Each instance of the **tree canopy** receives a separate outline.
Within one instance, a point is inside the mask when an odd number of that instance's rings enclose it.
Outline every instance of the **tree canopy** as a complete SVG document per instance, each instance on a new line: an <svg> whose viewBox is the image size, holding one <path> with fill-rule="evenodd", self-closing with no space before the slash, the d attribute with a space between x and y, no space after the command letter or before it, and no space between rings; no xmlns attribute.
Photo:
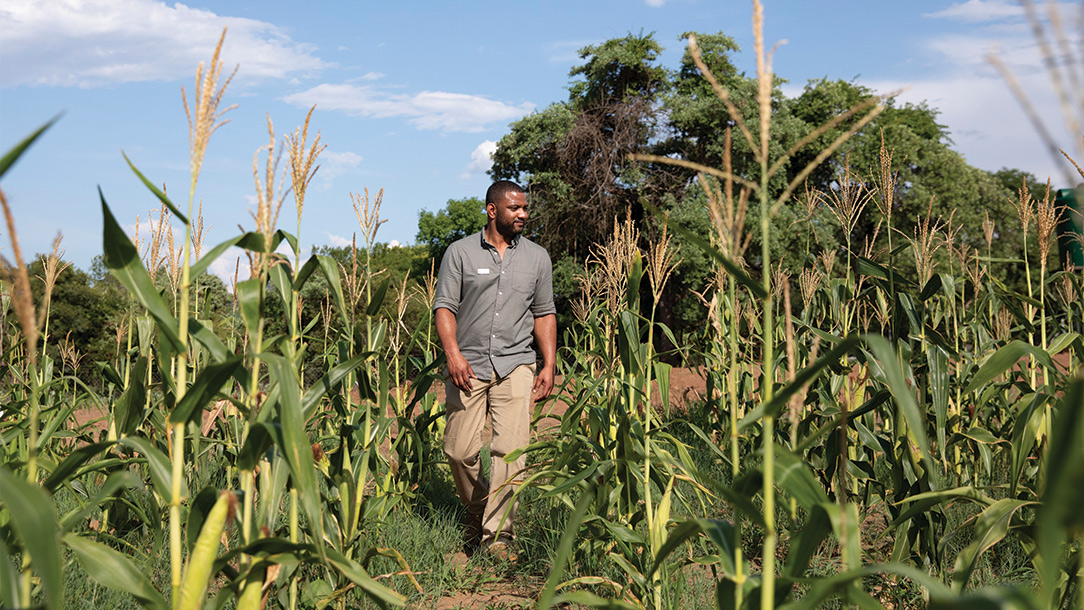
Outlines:
<svg viewBox="0 0 1084 610"><path fill-rule="evenodd" d="M653 155L719 168L728 154L736 177L757 185L761 172L750 143L759 143L757 82L738 68L739 45L724 32L694 35L704 63L728 94L730 104L724 103L701 73L688 49L674 69L660 64L663 48L652 35L640 32L580 49L581 64L569 71L569 98L516 121L497 145L491 177L518 181L527 188L533 209L529 232L558 259L567 256L583 262L595 245L606 242L616 219L632 218L648 242L658 236L660 223L647 212L646 202L705 234L710 224L703 210L703 193L693 170L664 163L647 163L630 159L634 153ZM954 224L960 244L986 249L982 224L987 217L1003 228L1014 222L1012 171L1007 169L995 174L970 166L952 146L949 130L938 121L938 111L925 104L900 103L853 82L823 78L809 81L798 95L789 98L782 93L783 80L776 77L770 99L772 113L769 164L782 164L768 185L773 199L838 138L853 130L851 138L815 167L790 201L773 217L773 260L782 261L785 270L795 273L821 253L865 246L872 253L891 231L898 246L928 217ZM867 204L859 222L846 229L831 210L845 182L861 186ZM697 264L684 263L675 285L674 301L691 300L690 292L701 288L705 278L697 276ZM891 154L893 183L891 228L875 199L886 200L880 169L881 154ZM990 249L993 258L1011 258L1020 248L1022 238L1013 231L1000 231ZM847 113L858 104L871 109L877 101L885 105L881 113L860 127L864 112ZM750 252L759 252L760 230L749 222ZM756 273L760 257L751 255L746 261ZM1001 270L1011 281L1014 265L1002 264ZM835 125L812 137L817 129L835 119ZM747 214L757 215L755 197ZM682 259L696 260L687 247ZM816 201L802 201L807 191Z"/></svg>

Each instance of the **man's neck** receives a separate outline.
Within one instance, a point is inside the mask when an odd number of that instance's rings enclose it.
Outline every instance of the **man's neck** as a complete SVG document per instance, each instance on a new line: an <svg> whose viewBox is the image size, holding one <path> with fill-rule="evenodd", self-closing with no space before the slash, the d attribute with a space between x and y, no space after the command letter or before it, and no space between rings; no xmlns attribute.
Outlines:
<svg viewBox="0 0 1084 610"><path fill-rule="evenodd" d="M495 248L502 257L504 252L512 243L514 236L510 237L505 236L498 231L495 225L491 223L485 227L484 231L487 242Z"/></svg>

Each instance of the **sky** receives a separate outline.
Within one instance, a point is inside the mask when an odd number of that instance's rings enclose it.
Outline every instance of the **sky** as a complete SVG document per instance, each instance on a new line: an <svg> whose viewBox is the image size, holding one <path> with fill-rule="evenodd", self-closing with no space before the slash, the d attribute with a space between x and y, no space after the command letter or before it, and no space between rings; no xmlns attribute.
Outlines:
<svg viewBox="0 0 1084 610"><path fill-rule="evenodd" d="M197 64L209 61L223 28L228 28L222 53L226 73L237 70L222 99L229 121L212 135L196 193L207 224L204 250L254 226L253 155L268 142L269 118L279 139L299 127L314 104L309 140L318 132L325 147L306 198L299 236L305 253L315 245L346 246L359 230L350 195L383 192L378 242L414 244L420 210L438 211L451 199L484 196L491 153L513 121L568 98L569 71L581 62L577 50L631 33L652 33L665 48L660 64L675 69L685 48L683 32L726 33L742 47L733 60L746 74L755 74L751 1L718 0L368 1L195 0L189 4L139 0L7 0L0 5L0 151L6 151L55 115L61 118L2 179L25 258L49 251L59 233L66 258L85 270L102 247L99 187L123 228L147 236L149 215L159 204L128 167L122 153L184 209L189 195L189 140L181 89L192 99ZM903 89L899 101L930 104L949 131L955 150L981 169L1019 168L1064 188L1071 179L1049 152L987 55L997 54L1020 83L1060 146L1080 159L1080 133L1071 135L1022 6L1013 0L765 0L765 41L776 48L772 64L788 96L798 95L809 79L843 79L883 93ZM1083 2L1058 6L1077 66L1082 66ZM279 217L279 227L297 233L296 211L290 196ZM223 278L232 277L235 254L227 254L211 268ZM11 258L8 231L0 228L0 255Z"/></svg>

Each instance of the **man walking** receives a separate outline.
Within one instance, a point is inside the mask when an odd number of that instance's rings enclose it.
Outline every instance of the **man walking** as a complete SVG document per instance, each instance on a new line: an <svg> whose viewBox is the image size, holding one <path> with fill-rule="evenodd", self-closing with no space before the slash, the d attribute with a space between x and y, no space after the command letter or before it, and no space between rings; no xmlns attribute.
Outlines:
<svg viewBox="0 0 1084 610"><path fill-rule="evenodd" d="M515 508L512 477L526 465L523 457L506 464L504 457L529 442L532 395L536 401L547 397L553 389L556 347L556 322L553 298L551 261L545 249L521 236L528 215L526 195L521 187L511 181L498 181L486 193L487 224L482 231L452 243L442 259L434 306L437 331L447 359L446 393L448 414L444 445L460 500L467 506L466 539L471 550L479 544L498 555L509 558ZM490 481L483 478L479 458L487 415L492 419ZM544 363L535 375L537 356L531 344L532 336Z"/></svg>

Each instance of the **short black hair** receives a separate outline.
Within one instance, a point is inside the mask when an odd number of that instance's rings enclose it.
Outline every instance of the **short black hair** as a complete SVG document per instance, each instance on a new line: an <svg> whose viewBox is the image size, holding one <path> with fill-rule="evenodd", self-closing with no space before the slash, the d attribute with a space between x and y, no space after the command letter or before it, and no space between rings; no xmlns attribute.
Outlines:
<svg viewBox="0 0 1084 610"><path fill-rule="evenodd" d="M497 205L502 200L509 194L514 193L525 193L524 189L514 182L506 180L502 180L493 183L487 190L485 202L487 206L491 204Z"/></svg>

